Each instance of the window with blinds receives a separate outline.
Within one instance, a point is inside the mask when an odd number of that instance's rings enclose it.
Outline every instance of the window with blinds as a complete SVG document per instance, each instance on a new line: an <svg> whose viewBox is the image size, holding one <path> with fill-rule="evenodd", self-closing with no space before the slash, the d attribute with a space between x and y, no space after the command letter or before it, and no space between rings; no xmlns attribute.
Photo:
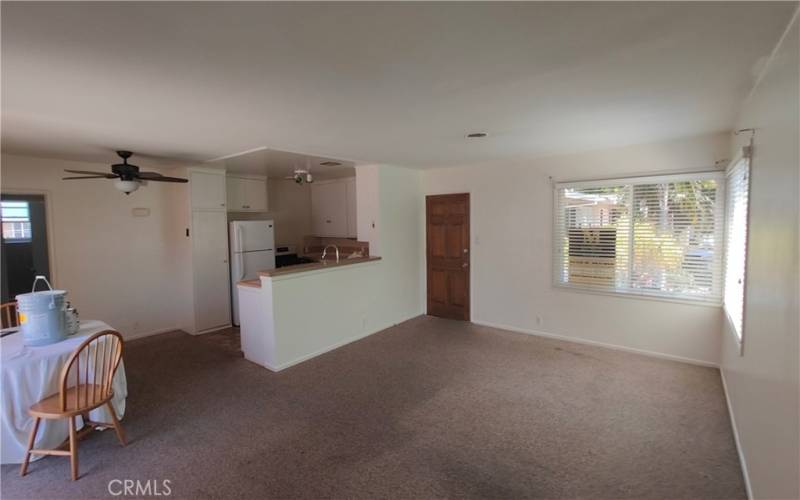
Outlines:
<svg viewBox="0 0 800 500"><path fill-rule="evenodd" d="M555 188L554 255L555 283L563 286L600 291L643 295L720 304L722 299L722 249L724 218L723 173L704 173L557 184Z"/></svg>
<svg viewBox="0 0 800 500"><path fill-rule="evenodd" d="M726 193L726 238L724 304L724 308L738 338L742 340L746 258L748 223L749 169L750 171L749 158L744 156L732 164L727 172Z"/></svg>

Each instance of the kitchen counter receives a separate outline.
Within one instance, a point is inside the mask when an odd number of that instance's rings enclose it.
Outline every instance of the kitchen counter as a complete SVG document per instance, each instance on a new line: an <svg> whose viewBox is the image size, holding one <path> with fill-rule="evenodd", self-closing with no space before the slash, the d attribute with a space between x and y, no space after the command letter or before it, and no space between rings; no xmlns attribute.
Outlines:
<svg viewBox="0 0 800 500"><path fill-rule="evenodd" d="M292 265L258 272L259 278L240 281L238 285L255 288L261 288L261 277L275 277L339 267L355 264L378 261L382 258L374 255L368 257L364 257L341 259L338 263L334 260L328 260L304 264Z"/></svg>
<svg viewBox="0 0 800 500"><path fill-rule="evenodd" d="M385 328L392 325L380 321L382 311L375 308L374 304L385 284L385 270L379 257L366 257L342 259L337 263L335 257L329 261L289 266L260 272L257 280L239 281L237 288L240 310L240 334L242 350L246 359L273 371L278 371Z"/></svg>
<svg viewBox="0 0 800 500"><path fill-rule="evenodd" d="M273 277L305 272L337 267L368 262L378 261L382 257L374 256L369 257L347 258L341 258L338 263L333 259L318 262L288 266L259 272L259 276L266 277Z"/></svg>

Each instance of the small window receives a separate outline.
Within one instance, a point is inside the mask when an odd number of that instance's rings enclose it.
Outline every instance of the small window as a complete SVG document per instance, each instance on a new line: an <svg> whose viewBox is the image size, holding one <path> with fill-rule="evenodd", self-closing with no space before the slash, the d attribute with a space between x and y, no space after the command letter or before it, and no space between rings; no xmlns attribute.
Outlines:
<svg viewBox="0 0 800 500"><path fill-rule="evenodd" d="M724 309L738 339L741 343L743 336L743 317L748 225L750 160L745 154L738 160L733 162L727 172L726 205L726 243ZM744 151L749 154L749 148Z"/></svg>
<svg viewBox="0 0 800 500"><path fill-rule="evenodd" d="M31 227L29 205L27 201L2 201L0 204L0 210L2 221L2 231L3 239L7 242L27 242L31 240Z"/></svg>
<svg viewBox="0 0 800 500"><path fill-rule="evenodd" d="M557 184L555 189L554 282L560 286L615 293L640 295L708 303L719 305L722 300L722 249L724 204L722 200L724 179L722 173L704 173Z"/></svg>

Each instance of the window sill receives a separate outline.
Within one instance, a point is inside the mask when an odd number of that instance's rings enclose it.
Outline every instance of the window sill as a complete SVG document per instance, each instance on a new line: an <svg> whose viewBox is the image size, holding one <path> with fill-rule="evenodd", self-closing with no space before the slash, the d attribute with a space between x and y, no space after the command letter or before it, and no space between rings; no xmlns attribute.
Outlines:
<svg viewBox="0 0 800 500"><path fill-rule="evenodd" d="M558 290L582 293L593 295L597 295L608 296L623 299L629 299L651 301L674 303L695 306L717 308L722 308L722 302L709 302L687 299L664 297L642 293L630 292L597 290L558 283L553 283L553 288Z"/></svg>

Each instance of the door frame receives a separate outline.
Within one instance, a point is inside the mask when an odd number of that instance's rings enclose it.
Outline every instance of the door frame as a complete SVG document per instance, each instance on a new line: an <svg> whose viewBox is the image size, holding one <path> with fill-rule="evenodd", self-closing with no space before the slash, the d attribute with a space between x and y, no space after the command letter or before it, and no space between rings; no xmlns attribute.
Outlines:
<svg viewBox="0 0 800 500"><path fill-rule="evenodd" d="M468 227L468 232L469 250L468 254L469 270L468 289L469 299L469 306L468 317L465 321L470 323L474 322L475 301L473 292L475 269L474 248L476 245L476 237L474 236L472 212L473 194L472 190L459 190L450 192L439 192L429 193L424 196L423 205L423 259L424 265L422 271L423 274L422 281L424 289L423 297L423 309L426 315L429 315L428 306L428 248L427 199L433 197L442 197L454 195L467 195L468 199L467 210L469 222Z"/></svg>
<svg viewBox="0 0 800 500"><path fill-rule="evenodd" d="M52 206L52 192L49 190L17 188L7 188L3 187L0 191L0 196L4 194L13 195L28 195L43 196L45 204L45 219L47 238L49 270L50 274L49 280L52 286L58 287L58 275L55 257L55 239L54 228L55 222L53 217L54 213Z"/></svg>

